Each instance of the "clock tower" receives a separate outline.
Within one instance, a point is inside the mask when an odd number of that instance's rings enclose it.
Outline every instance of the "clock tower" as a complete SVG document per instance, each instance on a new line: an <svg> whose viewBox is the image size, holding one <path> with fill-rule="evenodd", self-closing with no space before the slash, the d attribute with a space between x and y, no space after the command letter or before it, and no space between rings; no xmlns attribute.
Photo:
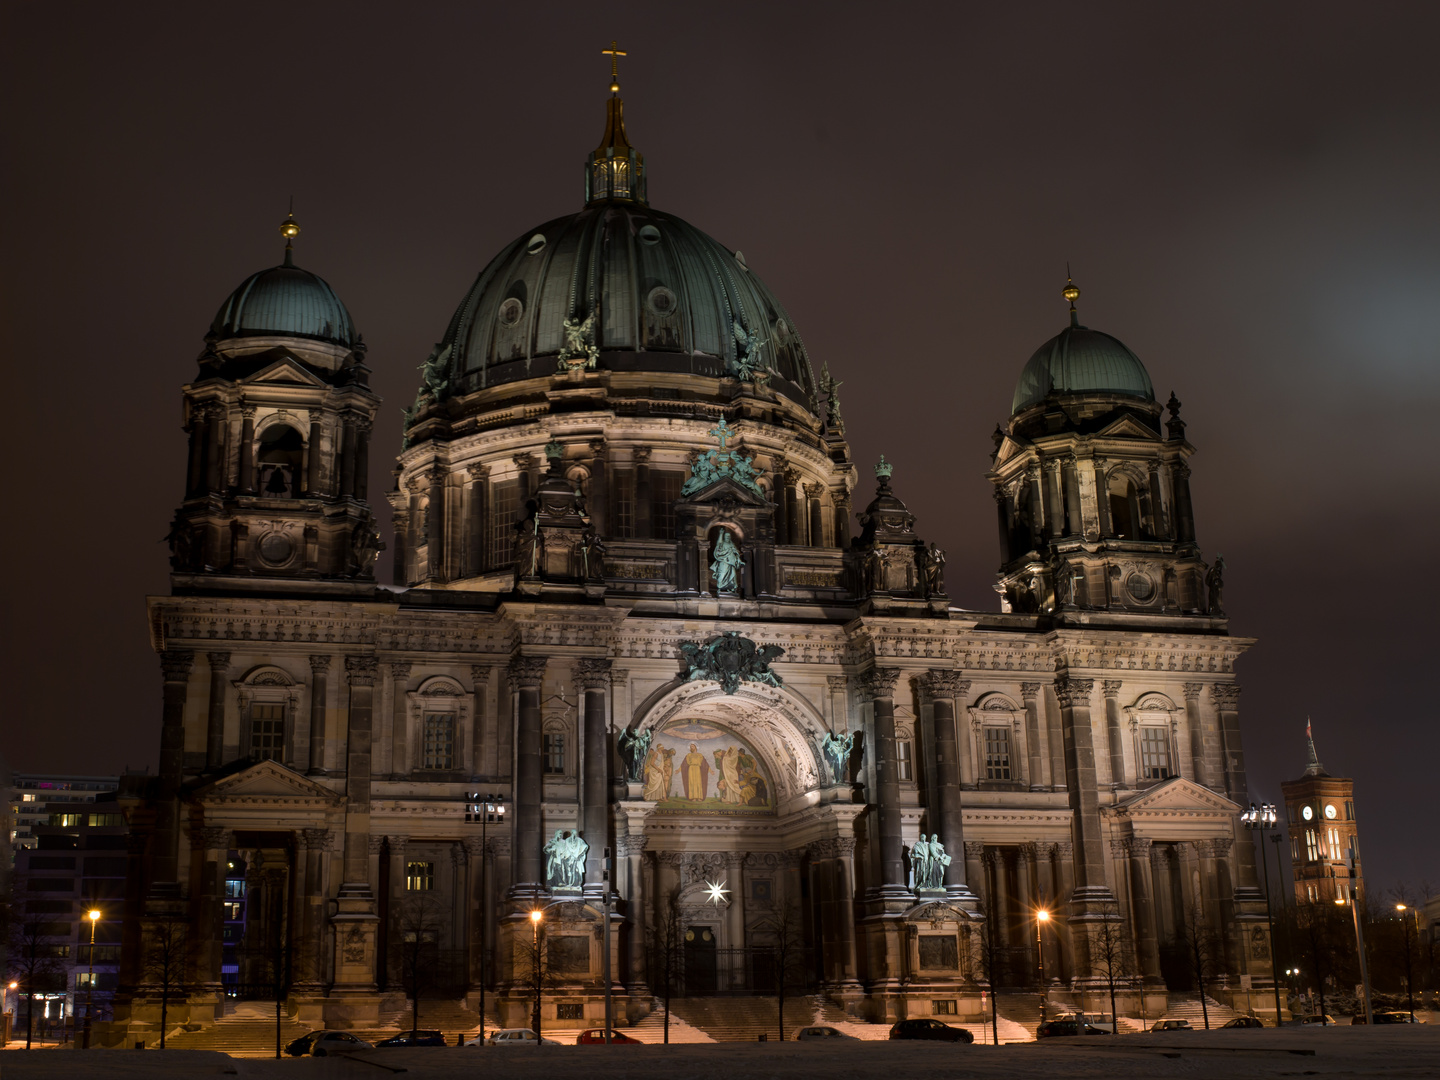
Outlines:
<svg viewBox="0 0 1440 1080"><path fill-rule="evenodd" d="M1308 765L1301 779L1281 783L1290 838L1295 897L1298 904L1332 902L1349 897L1351 885L1363 904L1364 888L1358 844L1358 827L1351 779L1331 777L1319 762L1310 725L1307 720Z"/></svg>

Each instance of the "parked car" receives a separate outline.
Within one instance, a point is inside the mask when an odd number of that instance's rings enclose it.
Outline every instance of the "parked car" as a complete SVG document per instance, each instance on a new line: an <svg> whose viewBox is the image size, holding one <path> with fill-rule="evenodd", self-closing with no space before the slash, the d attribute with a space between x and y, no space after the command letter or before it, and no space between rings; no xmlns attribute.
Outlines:
<svg viewBox="0 0 1440 1080"><path fill-rule="evenodd" d="M972 1033L962 1028L953 1027L935 1019L918 1018L903 1020L892 1026L889 1035L890 1040L928 1040L973 1043L974 1037Z"/></svg>
<svg viewBox="0 0 1440 1080"><path fill-rule="evenodd" d="M1221 1025L1222 1029L1237 1028L1264 1028L1263 1022L1256 1017L1244 1016L1238 1016Z"/></svg>
<svg viewBox="0 0 1440 1080"><path fill-rule="evenodd" d="M1103 1035L1112 1034L1112 1031L1086 1023L1082 1033L1079 1029L1079 1023L1075 1017L1069 1017L1049 1021L1037 1027L1037 1038L1062 1036L1093 1035Z"/></svg>
<svg viewBox="0 0 1440 1080"><path fill-rule="evenodd" d="M576 1045L606 1044L606 1028L594 1028L583 1031L576 1039ZM626 1035L614 1029L610 1029L610 1045L620 1044L635 1045L643 1045L642 1041L633 1037Z"/></svg>
<svg viewBox="0 0 1440 1080"><path fill-rule="evenodd" d="M442 1047L447 1046L443 1033L439 1030L421 1029L412 1029L383 1040L377 1043L376 1047Z"/></svg>
<svg viewBox="0 0 1440 1080"><path fill-rule="evenodd" d="M1302 1017L1299 1022L1303 1026L1336 1026L1336 1021L1327 1014L1313 1014Z"/></svg>
<svg viewBox="0 0 1440 1080"><path fill-rule="evenodd" d="M840 1031L832 1026L811 1026L798 1029L793 1037L797 1041L830 1040L847 1040L858 1041L857 1037Z"/></svg>
<svg viewBox="0 0 1440 1080"><path fill-rule="evenodd" d="M302 1056L307 1055L319 1057L337 1053L346 1053L374 1049L374 1045L345 1031L313 1031L293 1041L286 1049L291 1056Z"/></svg>
<svg viewBox="0 0 1440 1080"><path fill-rule="evenodd" d="M1177 1018L1159 1019L1151 1026L1150 1031L1171 1031L1194 1030L1188 1020Z"/></svg>
<svg viewBox="0 0 1440 1080"><path fill-rule="evenodd" d="M483 1046L504 1046L537 1045L537 1035L531 1028L511 1028L496 1030L484 1039ZM545 1045L560 1045L557 1040L546 1038L540 1038L539 1043ZM466 1046L481 1046L481 1041L477 1039L465 1043Z"/></svg>
<svg viewBox="0 0 1440 1080"><path fill-rule="evenodd" d="M1376 1025L1385 1024L1398 1024L1423 1023L1424 1021L1412 1018L1409 1012L1401 1010L1385 1010L1383 1011L1373 1011L1373 1020ZM1365 1013L1359 1012L1351 1020L1352 1025L1366 1025Z"/></svg>

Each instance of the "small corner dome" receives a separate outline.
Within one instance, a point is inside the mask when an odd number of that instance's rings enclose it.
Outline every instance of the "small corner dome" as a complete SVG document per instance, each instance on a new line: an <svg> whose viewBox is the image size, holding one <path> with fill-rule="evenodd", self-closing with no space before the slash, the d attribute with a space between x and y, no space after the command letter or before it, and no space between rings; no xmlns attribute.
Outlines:
<svg viewBox="0 0 1440 1080"><path fill-rule="evenodd" d="M287 263L252 274L223 302L210 329L217 340L251 337L289 336L324 342L347 348L353 347L357 338L350 315L331 287L319 276L289 263L287 254Z"/></svg>
<svg viewBox="0 0 1440 1080"><path fill-rule="evenodd" d="M1012 416L1052 396L1088 394L1112 394L1155 401L1153 387L1147 371L1137 356L1119 340L1102 332L1076 325L1067 328L1039 348L1025 366L1016 387L1012 407Z"/></svg>

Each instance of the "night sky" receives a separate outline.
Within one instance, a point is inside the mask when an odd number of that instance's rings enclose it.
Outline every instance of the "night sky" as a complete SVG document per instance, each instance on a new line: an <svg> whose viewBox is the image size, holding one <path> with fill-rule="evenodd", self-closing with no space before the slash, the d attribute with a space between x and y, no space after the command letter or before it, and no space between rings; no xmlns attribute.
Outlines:
<svg viewBox="0 0 1440 1080"><path fill-rule="evenodd" d="M836 374L865 505L873 486L869 466L883 451L924 537L948 549L948 588L957 605L993 610L997 542L988 480L990 435L1031 352L1065 325L1065 264L1072 264L1084 323L1122 338L1146 363L1161 399L1173 389L1185 403L1198 533L1207 559L1223 552L1232 632L1260 639L1238 668L1250 781L1257 802L1303 771L1307 714L1328 771L1355 778L1362 853L1371 885L1440 883L1434 613L1440 606L1440 486L1433 441L1440 398L1440 96L1434 68L1437 4L1062 5L730 4L61 4L11 1L3 15L3 347L7 484L4 745L14 769L108 774L157 761L161 679L145 626L144 596L168 591L165 532L185 479L180 397L217 306L247 274L280 261L279 223L295 197L298 263L330 281L364 333L384 411L373 441L371 492L384 492L420 365L477 273L506 242L582 204L582 162L601 134L609 67L599 50L618 37L629 137L646 156L651 201L739 250L787 306L814 359Z"/></svg>

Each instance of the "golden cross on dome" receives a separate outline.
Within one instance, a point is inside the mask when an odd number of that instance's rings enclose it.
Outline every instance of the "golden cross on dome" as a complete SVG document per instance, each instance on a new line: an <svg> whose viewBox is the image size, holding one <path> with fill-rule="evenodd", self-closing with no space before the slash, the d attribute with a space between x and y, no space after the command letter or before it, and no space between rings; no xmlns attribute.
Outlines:
<svg viewBox="0 0 1440 1080"><path fill-rule="evenodd" d="M618 93L620 88L618 81L618 57L627 56L627 52L618 49L616 40L612 39L610 48L602 50L602 55L607 55L611 57L612 67L612 78L610 88L611 93Z"/></svg>

